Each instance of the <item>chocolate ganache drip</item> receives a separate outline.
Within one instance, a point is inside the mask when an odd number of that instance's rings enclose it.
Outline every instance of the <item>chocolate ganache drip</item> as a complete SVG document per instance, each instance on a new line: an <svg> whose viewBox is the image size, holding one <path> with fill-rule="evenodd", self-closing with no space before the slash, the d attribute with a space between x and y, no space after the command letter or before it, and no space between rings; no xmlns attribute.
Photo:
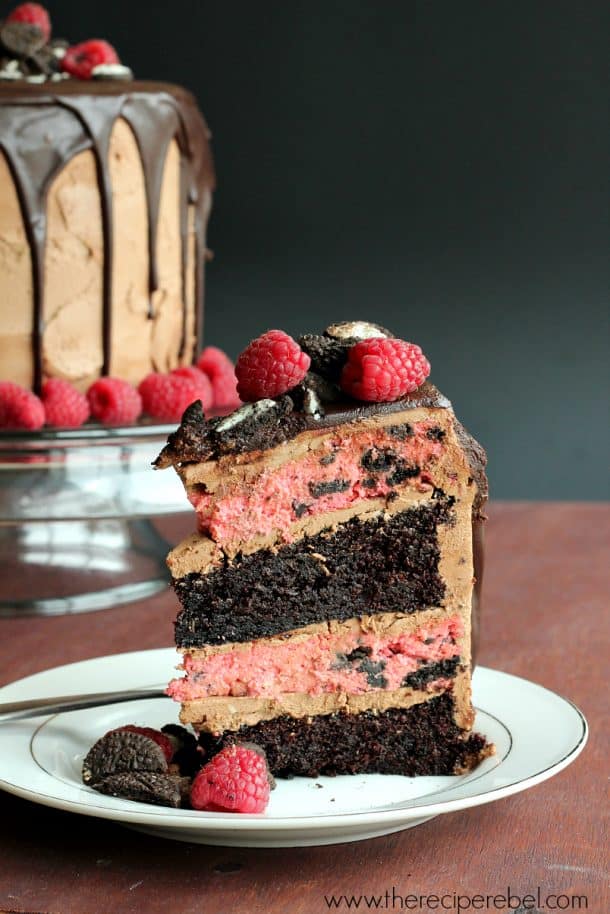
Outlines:
<svg viewBox="0 0 610 914"><path fill-rule="evenodd" d="M108 156L111 134L117 119L124 118L134 133L140 154L147 198L149 277L149 318L154 318L152 294L158 286L156 243L162 181L167 151L172 139L176 139L181 155L180 180L180 227L182 246L182 280L183 316L180 355L184 352L187 330L186 279L189 208L194 206L195 256L195 334L199 340L202 326L203 261L205 256L206 192L214 188L214 169L208 141L209 131L192 95L185 90L169 84L134 82L129 83L95 82L86 83L67 80L55 84L35 85L21 83L0 87L0 146L6 157L17 190L25 228L31 250L33 290L33 316L32 339L34 370L34 389L39 392L42 385L42 356L44 325L44 257L46 241L46 197L53 180L71 159L83 150L91 150L95 157L101 206L104 247L103 289L103 375L109 372L111 343L113 218Z"/></svg>

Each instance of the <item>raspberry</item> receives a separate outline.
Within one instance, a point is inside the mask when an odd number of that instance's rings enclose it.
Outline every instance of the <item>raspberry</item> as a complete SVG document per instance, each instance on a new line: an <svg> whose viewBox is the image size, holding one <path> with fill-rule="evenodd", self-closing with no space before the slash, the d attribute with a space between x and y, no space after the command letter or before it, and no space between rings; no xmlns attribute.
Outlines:
<svg viewBox="0 0 610 914"><path fill-rule="evenodd" d="M204 411L208 410L212 407L214 399L212 385L208 376L198 368L194 366L184 366L173 370L171 374L177 377L182 377L190 379L197 387L197 394L195 398L201 400Z"/></svg>
<svg viewBox="0 0 610 914"><path fill-rule="evenodd" d="M107 64L118 64L120 61L116 51L108 42L100 39L92 39L68 48L61 60L61 69L71 75L80 79L87 80L91 78L93 69L98 65Z"/></svg>
<svg viewBox="0 0 610 914"><path fill-rule="evenodd" d="M0 386L0 428L37 430L44 424L45 414L42 402L34 393L19 385L9 381L1 381Z"/></svg>
<svg viewBox="0 0 610 914"><path fill-rule="evenodd" d="M272 398L286 392L297 385L305 377L310 365L311 359L289 335L279 330L271 330L251 342L240 355L237 361L235 370L238 382L237 389L242 400L251 402L263 398Z"/></svg>
<svg viewBox="0 0 610 914"><path fill-rule="evenodd" d="M87 391L87 396L92 416L104 424L110 425L131 424L135 422L142 412L142 402L138 391L128 382L118 378L108 377L102 377L93 383Z"/></svg>
<svg viewBox="0 0 610 914"><path fill-rule="evenodd" d="M5 21L7 23L14 23L21 22L36 26L41 32L44 38L45 42L49 41L51 34L51 24L49 15L46 9L38 3L28 2L19 5L9 13Z"/></svg>
<svg viewBox="0 0 610 914"><path fill-rule="evenodd" d="M209 346L203 349L197 361L197 367L208 375L212 382L220 375L233 371L234 366L231 360L219 347Z"/></svg>
<svg viewBox="0 0 610 914"><path fill-rule="evenodd" d="M179 421L187 407L197 400L201 399L202 387L201 383L189 377L172 374L150 373L140 384L138 388L142 398L144 412L157 420L170 422Z"/></svg>
<svg viewBox="0 0 610 914"><path fill-rule="evenodd" d="M229 357L219 348L212 346L208 346L202 352L197 362L197 367L208 376L212 384L214 399L213 403L214 407L221 409L235 408L240 405L241 401L237 392L237 380L233 363Z"/></svg>
<svg viewBox="0 0 610 914"><path fill-rule="evenodd" d="M171 762L174 754L174 746L169 736L156 729L148 727L142 727L131 724L125 725L108 732L116 732L125 731L139 734L152 740L161 748L168 764Z"/></svg>
<svg viewBox="0 0 610 914"><path fill-rule="evenodd" d="M44 383L42 391L42 401L44 406L47 425L59 428L79 427L89 418L90 412L89 404L86 396L78 391L73 385L62 379L51 378Z"/></svg>
<svg viewBox="0 0 610 914"><path fill-rule="evenodd" d="M430 365L419 346L398 339L373 338L360 341L349 350L347 362L342 371L340 386L347 393L358 400L378 402L395 400L417 389L430 374Z"/></svg>
<svg viewBox="0 0 610 914"><path fill-rule="evenodd" d="M225 411L236 409L242 405L242 402L237 391L237 379L233 368L230 374L220 375L212 384L214 396L214 408Z"/></svg>
<svg viewBox="0 0 610 914"><path fill-rule="evenodd" d="M250 813L260 813L264 811L269 801L270 789L270 777L265 754L260 750L240 745L233 745L223 749L208 762L197 775L192 784L190 798L192 807L197 810Z"/></svg>

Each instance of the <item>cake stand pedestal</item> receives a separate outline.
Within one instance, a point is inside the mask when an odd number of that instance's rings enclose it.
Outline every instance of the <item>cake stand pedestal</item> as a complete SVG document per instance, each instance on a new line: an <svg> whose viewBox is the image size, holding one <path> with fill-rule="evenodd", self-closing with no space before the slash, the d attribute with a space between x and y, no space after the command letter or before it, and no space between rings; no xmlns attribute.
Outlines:
<svg viewBox="0 0 610 914"><path fill-rule="evenodd" d="M3 433L0 437L0 564L4 580L0 616L65 614L104 609L148 597L165 589L170 581L164 559L171 546L155 528L153 518L191 510L181 484L174 473L153 471L151 465L174 426L144 425L112 429L91 426L76 430L46 430L35 433Z"/></svg>

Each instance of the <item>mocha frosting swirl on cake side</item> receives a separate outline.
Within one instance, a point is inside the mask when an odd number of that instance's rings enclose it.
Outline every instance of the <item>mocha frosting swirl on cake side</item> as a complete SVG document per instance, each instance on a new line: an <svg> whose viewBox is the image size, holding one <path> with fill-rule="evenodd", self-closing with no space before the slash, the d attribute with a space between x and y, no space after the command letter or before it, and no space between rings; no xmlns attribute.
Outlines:
<svg viewBox="0 0 610 914"><path fill-rule="evenodd" d="M156 239L164 165L170 141L176 140L181 154L180 227L182 238L182 282L186 285L188 216L189 208L194 208L195 258L195 334L200 333L202 323L203 263L205 252L206 198L214 186L214 171L209 142L209 131L192 95L182 88L169 84L149 82L87 82L67 80L58 83L30 84L20 81L9 85L0 83L0 148L6 157L17 191L30 248L32 265L33 307L32 341L35 390L40 391L43 374L44 301L45 295L44 257L46 241L46 194L53 180L70 160L85 150L91 150L95 156L104 242L102 333L103 357L102 374L107 374L110 362L113 269L112 260L112 193L108 164L108 151L113 127L119 118L125 119L133 132L140 152L146 192L148 224L149 284L150 295L157 288ZM186 298L183 294L184 302L181 355L186 341Z"/></svg>

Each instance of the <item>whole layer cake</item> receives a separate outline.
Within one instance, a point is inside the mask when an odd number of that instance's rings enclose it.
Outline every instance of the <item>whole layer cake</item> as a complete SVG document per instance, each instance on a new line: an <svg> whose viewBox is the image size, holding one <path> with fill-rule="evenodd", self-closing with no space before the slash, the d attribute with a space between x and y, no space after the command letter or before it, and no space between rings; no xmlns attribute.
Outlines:
<svg viewBox="0 0 610 914"><path fill-rule="evenodd" d="M208 130L192 94L179 87L162 83L130 81L127 68L114 64L82 70L88 47L106 42L88 42L66 55L85 76L75 79L67 66L61 71L62 46L45 44L44 26L7 21L0 31L5 56L0 80L0 380L9 380L40 392L44 379L62 377L84 391L99 375L112 375L136 384L152 371L163 372L191 363L202 324L205 237L214 179Z"/></svg>
<svg viewBox="0 0 610 914"><path fill-rule="evenodd" d="M174 630L185 676L170 683L169 694L182 704L181 719L198 730L202 747L208 755L230 742L251 741L263 746L274 775L369 772L415 774L448 774L469 769L492 750L482 737L472 732L474 716L471 700L472 640L477 628L483 560L482 510L487 494L484 452L459 424L448 401L428 382L388 402L364 402L340 389L349 352L363 339L378 336L386 348L390 332L361 322L331 326L324 335L300 339L307 372L288 392L252 401L224 419L206 420L197 402L188 409L156 465L175 467L197 513L198 531L171 551L168 562L181 607ZM240 381L242 398L253 400Z"/></svg>

